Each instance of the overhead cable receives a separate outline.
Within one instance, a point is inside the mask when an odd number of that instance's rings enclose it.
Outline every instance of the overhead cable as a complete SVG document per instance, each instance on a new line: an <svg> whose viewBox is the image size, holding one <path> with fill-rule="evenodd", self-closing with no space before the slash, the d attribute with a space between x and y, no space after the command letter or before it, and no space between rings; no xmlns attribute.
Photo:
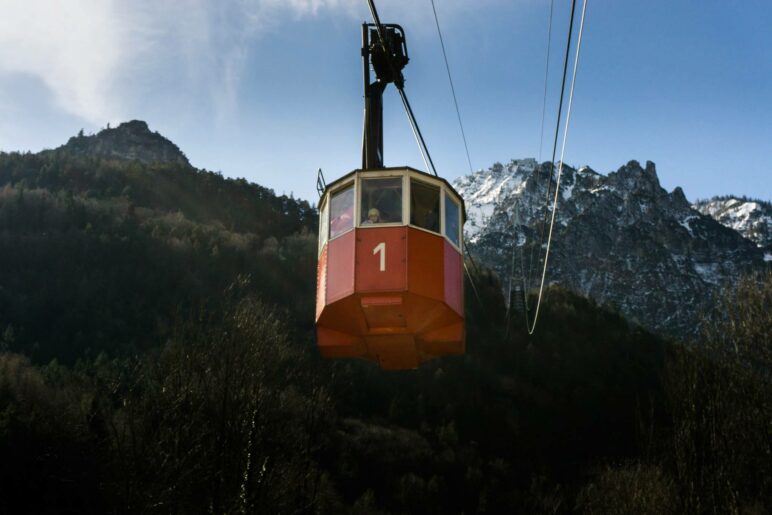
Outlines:
<svg viewBox="0 0 772 515"><path fill-rule="evenodd" d="M539 132L540 136L537 164L538 166L542 161L542 155L545 119L548 87L549 69L551 50L551 46L554 6L554 0L551 0L548 20L547 43L546 47L543 98L541 119ZM520 254L522 275L521 280L523 287L522 289L523 301L527 319L528 305L528 290L532 274L535 245L531 245L528 277L525 276L524 267L524 252L522 247L520 250ZM549 199L549 190L547 193L547 203ZM543 232L540 235L540 242L543 237ZM531 213L533 216L533 207L531 207Z"/></svg>
<svg viewBox="0 0 772 515"><path fill-rule="evenodd" d="M545 197L545 205L548 206L550 197L556 152L562 115L562 111L570 52L571 42L573 30L576 0L572 0L568 34L566 46L561 84L560 96L558 108L553 146L548 174L548 186ZM540 253L544 245L544 231L549 215L549 210L546 209L540 226L539 245L538 249ZM527 282L530 286L534 265L534 248L532 245L531 250L531 257L529 261L529 273Z"/></svg>
<svg viewBox="0 0 772 515"><path fill-rule="evenodd" d="M580 53L586 10L587 0L584 0L583 5L576 51L575 56L569 100L561 148L561 154L556 182L556 186L551 219L540 286L533 323L528 328L529 334L533 334L535 329L543 293L549 254L557 208L560 181L562 172L564 156L568 134L571 112Z"/></svg>
<svg viewBox="0 0 772 515"><path fill-rule="evenodd" d="M408 100L403 88L398 88L399 93L415 138L427 169L432 171L435 176L439 176L430 155L427 147Z"/></svg>
<svg viewBox="0 0 772 515"><path fill-rule="evenodd" d="M554 4L554 0L551 0L550 5L550 10L547 37L547 47L545 63L545 73L544 82L543 101L540 128L540 139L538 155L538 162L541 163L542 154L543 140L547 93L548 87L549 65L551 50L551 38Z"/></svg>
<svg viewBox="0 0 772 515"><path fill-rule="evenodd" d="M434 0L431 0L431 3L434 15L436 25L442 50L445 63L450 86L454 102L458 120L469 166L470 174L473 173L473 169L468 146L458 104L455 90L450 70L444 42L441 31Z"/></svg>
<svg viewBox="0 0 772 515"><path fill-rule="evenodd" d="M415 139L427 170L431 170L435 176L439 176L430 155L426 144L404 90L404 82L400 80L394 83L399 92L404 107ZM381 46L385 56L389 55L384 34L382 25L373 0L368 0L368 4L371 12ZM393 76L398 76L390 59L388 57L386 60L391 70Z"/></svg>

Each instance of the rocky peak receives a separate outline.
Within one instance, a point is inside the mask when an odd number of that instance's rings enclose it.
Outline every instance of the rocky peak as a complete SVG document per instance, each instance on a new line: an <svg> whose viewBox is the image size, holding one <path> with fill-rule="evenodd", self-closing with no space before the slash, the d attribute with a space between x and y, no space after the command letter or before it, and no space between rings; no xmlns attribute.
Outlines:
<svg viewBox="0 0 772 515"><path fill-rule="evenodd" d="M655 163L648 161L646 163L646 167L642 168L639 162L635 160L631 160L624 166L620 168L615 172L609 173L608 178L609 183L620 188L623 191L629 194L641 193L654 196L665 194L665 190L661 188L656 171Z"/></svg>
<svg viewBox="0 0 772 515"><path fill-rule="evenodd" d="M629 318L662 333L684 336L697 326L697 312L714 290L745 271L765 266L766 253L741 235L692 209L681 187L669 193L660 186L654 163L648 161L644 168L637 160L630 162L605 176L587 167L576 169L564 164L548 273L549 280L604 303L615 305ZM468 219L464 229L468 247L481 261L498 272L507 284L514 250L516 258L515 270L539 268L541 227L552 206L546 202L551 163L538 164L532 160L514 160L507 165L498 165L455 180L454 187L465 199ZM528 256L537 256L534 264Z"/></svg>
<svg viewBox="0 0 772 515"><path fill-rule="evenodd" d="M674 206L687 209L691 207L681 187L677 186L670 194L671 201L673 202Z"/></svg>
<svg viewBox="0 0 772 515"><path fill-rule="evenodd" d="M765 257L768 261L772 261L772 203L760 200L734 196L726 196L722 197L714 197L708 200L698 200L692 207L699 212L712 218L723 225L736 231L766 250Z"/></svg>
<svg viewBox="0 0 772 515"><path fill-rule="evenodd" d="M67 144L59 149L78 155L86 155L107 158L127 160L136 160L146 164L156 164L160 163L190 166L188 159L176 145L157 132L151 132L146 122L139 120L133 120L121 124L114 128L107 128L94 135L85 136L82 132L69 140Z"/></svg>

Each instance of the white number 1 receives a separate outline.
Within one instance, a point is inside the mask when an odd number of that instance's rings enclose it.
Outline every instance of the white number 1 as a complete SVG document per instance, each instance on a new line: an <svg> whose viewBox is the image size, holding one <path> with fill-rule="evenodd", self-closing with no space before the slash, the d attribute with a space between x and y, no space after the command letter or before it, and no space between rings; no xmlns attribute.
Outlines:
<svg viewBox="0 0 772 515"><path fill-rule="evenodd" d="M385 261L386 247L385 242L380 242L373 250L373 256L379 252L380 252L380 271L383 272L385 271Z"/></svg>

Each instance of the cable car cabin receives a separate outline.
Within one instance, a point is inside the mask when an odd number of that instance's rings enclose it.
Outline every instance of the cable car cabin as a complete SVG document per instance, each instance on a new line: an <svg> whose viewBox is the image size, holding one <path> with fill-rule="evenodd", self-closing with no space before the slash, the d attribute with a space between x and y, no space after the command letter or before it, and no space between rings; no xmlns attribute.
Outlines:
<svg viewBox="0 0 772 515"><path fill-rule="evenodd" d="M446 181L411 168L386 168L377 170L355 171L326 186L320 202L320 218L316 313L317 341L321 354L327 358L362 358L377 362L382 368L391 370L416 368L420 363L439 356L463 354L465 346L462 237L461 232L465 217L463 200Z"/></svg>

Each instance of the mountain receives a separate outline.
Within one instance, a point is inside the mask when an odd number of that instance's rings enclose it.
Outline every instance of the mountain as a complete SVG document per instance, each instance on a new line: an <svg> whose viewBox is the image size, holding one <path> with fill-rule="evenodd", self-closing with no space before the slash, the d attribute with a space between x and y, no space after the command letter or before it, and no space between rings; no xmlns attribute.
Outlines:
<svg viewBox="0 0 772 515"><path fill-rule="evenodd" d="M34 361L72 363L85 355L106 352L114 355L150 349L173 332L176 313L210 302L216 304L226 286L251 278L250 291L271 303L286 304L308 330L312 325L317 213L307 202L282 195L242 179L225 179L221 174L192 168L174 143L148 129L146 123L134 121L92 136L77 136L61 147L34 154L0 153L0 346L29 355Z"/></svg>
<svg viewBox="0 0 772 515"><path fill-rule="evenodd" d="M661 375L667 344L656 336L631 326L621 317L569 292L553 289L543 318L559 330L529 339L513 330L505 338L502 290L485 270L476 279L479 297L467 297L468 355L438 360L418 370L389 374L360 361L321 361L313 340L317 216L307 202L288 198L241 179L229 179L140 148L130 155L131 138L111 128L84 141L36 154L0 153L0 453L1 513L215 512L392 513L516 512L523 503L536 504L559 484L582 488L590 456L619 462L636 453L636 398L662 397L655 380ZM105 148L104 137L110 137L115 152L91 153L83 148ZM576 494L570 489L558 503L572 504ZM537 469L543 485L534 489L532 476Z"/></svg>
<svg viewBox="0 0 772 515"><path fill-rule="evenodd" d="M693 208L679 187L668 193L660 185L654 163L648 161L644 168L636 161L631 161L606 177L587 167L576 169L564 165L547 276L548 283L555 283L618 309L628 318L660 333L677 336L691 335L697 325L700 311L708 306L712 294L744 272L764 266L764 253L756 244ZM488 169L458 179L452 184L466 200L468 219L465 229L470 251L499 274L506 286L514 262L515 284L525 275L527 289L539 288L543 250L538 248L542 232L546 242L551 204L557 172L549 164L528 160L514 160L505 166L498 163ZM548 200L550 174L553 186Z"/></svg>
<svg viewBox="0 0 772 515"><path fill-rule="evenodd" d="M54 152L63 150L74 155L117 159L130 161L135 160L145 164L175 164L189 167L190 163L179 147L157 132L151 132L146 122L138 120L133 120L121 124L115 128L107 128L94 135L83 135L82 131L76 136L70 138L66 145L58 148Z"/></svg>
<svg viewBox="0 0 772 515"><path fill-rule="evenodd" d="M733 229L766 250L765 259L772 260L772 203L763 201L731 196L723 196L705 200L699 200L692 205L694 209L705 215L710 216L723 225Z"/></svg>
<svg viewBox="0 0 772 515"><path fill-rule="evenodd" d="M112 151L103 154L74 143L36 154L0 153L0 485L0 513L379 513L767 513L772 504L769 422L772 417L769 382L772 273L761 284L748 277L717 306L727 315L695 348L670 343L591 300L561 288L548 288L539 331L529 337L518 319L506 319L501 284L490 270L471 266L465 301L467 353L431 361L417 370L388 372L360 360L321 360L313 339L317 213L307 202L279 195L261 186L192 167L168 154L135 149L119 130ZM579 201L588 182L596 197L627 191L586 169L570 173L572 208L604 231L620 200ZM521 196L542 196L536 163L500 167L481 195L522 189ZM683 199L657 191L637 167L617 182L638 181L652 212L683 208ZM488 224L499 215L470 204L479 244L491 238ZM560 213L565 229L591 231ZM737 234L704 217L728 238ZM104 150L103 132L88 140ZM703 223L694 219L686 226L697 234ZM639 231L649 235L648 219L641 219ZM502 234L503 255L511 234Z"/></svg>

